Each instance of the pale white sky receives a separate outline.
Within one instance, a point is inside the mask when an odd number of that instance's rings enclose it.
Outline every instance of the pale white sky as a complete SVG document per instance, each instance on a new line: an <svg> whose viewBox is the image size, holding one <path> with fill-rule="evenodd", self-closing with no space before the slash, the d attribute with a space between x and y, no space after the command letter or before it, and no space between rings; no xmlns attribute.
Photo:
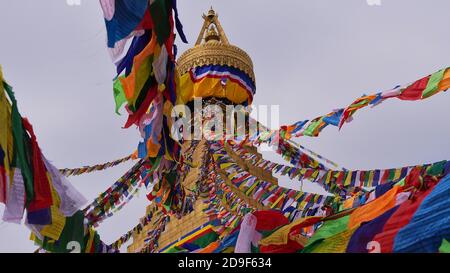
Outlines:
<svg viewBox="0 0 450 273"><path fill-rule="evenodd" d="M202 24L201 15L212 5L216 10L230 41L248 52L254 62L257 81L257 93L254 103L260 105L280 105L281 123L290 123L328 113L332 109L345 106L364 93L377 92L415 80L450 64L450 38L446 34L449 18L450 2L445 0L384 0L381 6L368 6L365 0L282 0L278 1L256 0L180 0L178 5L185 32L190 42L194 43ZM3 12L0 18L0 60L6 79L14 88L21 113L29 118L33 125L43 152L58 167L74 167L116 159L128 154L135 148L139 140L138 130L121 128L127 117L115 115L111 81L114 75L114 68L106 50L104 23L98 1L81 0L81 6L70 6L61 0L34 1L30 0L0 1L0 8ZM450 96L444 93L421 102L388 101L374 109L362 110L355 115L355 120L339 132L334 128L327 128L318 139L304 138L299 141L309 148L351 169L385 168L431 162L448 159L450 148L449 108ZM134 226L144 214L148 202L142 194L115 216L105 221L98 230L103 240L109 244ZM125 164L112 170L69 179L90 201L106 189L132 165ZM23 226L0 223L0 252L29 252L36 249L29 239L29 231ZM193 44L183 45L178 41L180 53ZM279 160L275 154L265 153L268 159ZM298 188L297 184L283 181L282 184ZM308 184L304 190L318 190Z"/></svg>

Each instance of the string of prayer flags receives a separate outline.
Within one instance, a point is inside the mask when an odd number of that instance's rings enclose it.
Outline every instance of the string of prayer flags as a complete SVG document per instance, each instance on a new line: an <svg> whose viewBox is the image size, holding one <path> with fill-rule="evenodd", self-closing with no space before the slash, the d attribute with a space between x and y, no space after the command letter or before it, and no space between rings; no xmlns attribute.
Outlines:
<svg viewBox="0 0 450 273"><path fill-rule="evenodd" d="M265 207L282 210L291 220L300 217L310 216L322 213L321 208L326 204L332 201L336 197L332 196L324 196L317 194L300 192L290 189L283 188L269 182L261 180L255 177L247 175L247 171L242 169L236 164L225 150L223 146L217 143L210 144L212 154L216 155L216 164L219 170L225 171L232 184L250 198L258 202Z"/></svg>
<svg viewBox="0 0 450 273"><path fill-rule="evenodd" d="M308 149L303 146L286 139L280 134L283 132L276 130L271 130L259 122L248 115L248 109L245 107L241 107L237 111L244 114L249 121L249 124L255 124L260 129L255 131L255 133L251 135L246 133L245 137L242 141L244 144L249 142L256 146L266 143L271 147L287 161L291 162L291 164L306 167L313 168L328 169L322 162L323 162L336 168L338 168L338 164ZM212 97L211 102L226 108L224 103L213 98ZM240 139L242 136L235 135L236 139Z"/></svg>
<svg viewBox="0 0 450 273"><path fill-rule="evenodd" d="M248 152L245 148L237 145L231 145L232 148L243 160L252 162L252 165L262 168L267 171L278 173L282 175L288 176L292 179L296 179L301 180L305 179L320 184L326 190L332 193L339 194L344 190L349 194L356 189L371 188L391 182L401 180L408 176L411 172L419 171L432 172L436 172L436 174L442 174L450 163L446 160L430 164L387 169L363 170L319 170L293 167L271 162Z"/></svg>
<svg viewBox="0 0 450 273"><path fill-rule="evenodd" d="M303 146L304 145L297 144L299 148L306 151L312 155L312 156L317 158L320 161L324 161L328 164L332 166L337 169L339 166L338 164L330 160L319 154L318 154L311 150ZM293 144L291 143L293 142L289 141L290 144Z"/></svg>
<svg viewBox="0 0 450 273"><path fill-rule="evenodd" d="M129 156L110 162L105 163L101 164L97 164L92 166L85 166L85 167L69 169L70 168L60 169L61 174L65 176L76 176L88 173L92 173L92 172L105 170L109 168L114 167L121 164L133 159L133 155L129 155Z"/></svg>
<svg viewBox="0 0 450 273"><path fill-rule="evenodd" d="M87 206L84 210L86 217L90 224L96 225L97 223L102 221L106 217L111 216L107 214L111 210L119 206L123 199L132 191L136 188L138 188L143 181L142 173L147 169L151 169L151 162L141 160L136 164L126 173L110 187L104 192L97 197L91 204Z"/></svg>
<svg viewBox="0 0 450 273"><path fill-rule="evenodd" d="M154 253L158 247L158 241L167 224L170 220L170 216L166 215L162 216L159 221L155 224L156 228L149 232L146 239L144 241L148 244L138 252L142 253Z"/></svg>
<svg viewBox="0 0 450 273"><path fill-rule="evenodd" d="M275 130L270 130L250 136L249 140L253 141L255 145L262 142L268 143L277 142L279 138L289 140L293 137L299 137L304 136L317 137L323 129L330 125L341 128L345 122L351 122L353 114L358 110L368 106L372 108L380 104L386 99L395 98L414 101L426 99L440 92L446 91L450 86L450 68L444 68L430 75L405 86L398 86L391 90L370 95L365 95L357 99L347 107L334 110L326 115L320 116L310 120L305 120L297 122L291 125L285 125ZM258 124L262 128L266 128L262 125Z"/></svg>
<svg viewBox="0 0 450 273"><path fill-rule="evenodd" d="M74 215L65 218L63 227L57 239L45 233L43 228L40 232L38 226L30 226L33 232L31 238L34 242L47 252L58 253L112 253L117 251L115 250L101 241L99 234L91 227L87 226L84 222L84 215L82 211L77 211Z"/></svg>
<svg viewBox="0 0 450 273"><path fill-rule="evenodd" d="M132 229L123 235L109 246L112 248L115 249L120 249L123 244L125 243L135 235L139 235L149 223L151 223L154 213L154 211L150 211L145 217L141 218L139 224L137 225Z"/></svg>
<svg viewBox="0 0 450 273"><path fill-rule="evenodd" d="M447 215L448 201L447 195L450 188L450 177L447 172L444 177L427 174L423 177L425 186L411 188L411 184L393 187L387 192L378 198L355 209L347 210L332 216L322 218L323 224L309 240L302 252L353 253L403 253L408 252L435 253L439 251L443 241L449 238L449 223ZM413 198L405 198L405 196L413 196Z"/></svg>
<svg viewBox="0 0 450 273"><path fill-rule="evenodd" d="M30 122L21 116L18 109L18 104L11 86L6 83L0 67L0 119L1 123L0 140L0 202L6 205L3 215L3 222L21 223L25 212L28 226L39 225L44 233L56 238L61 232L61 228L64 224L62 218L72 216L87 201L56 169L43 155L38 144L36 135Z"/></svg>
<svg viewBox="0 0 450 273"><path fill-rule="evenodd" d="M317 137L323 129L331 125L341 129L344 124L351 121L354 114L359 110L368 106L372 108L378 105L388 99L395 98L402 100L414 101L423 100L446 90L450 87L450 68L445 68L416 81L410 84L395 87L394 89L383 92L370 95L364 95L356 100L345 108L340 108L329 113L311 120L300 121L291 125L283 126L279 129L281 136L287 139L304 136Z"/></svg>

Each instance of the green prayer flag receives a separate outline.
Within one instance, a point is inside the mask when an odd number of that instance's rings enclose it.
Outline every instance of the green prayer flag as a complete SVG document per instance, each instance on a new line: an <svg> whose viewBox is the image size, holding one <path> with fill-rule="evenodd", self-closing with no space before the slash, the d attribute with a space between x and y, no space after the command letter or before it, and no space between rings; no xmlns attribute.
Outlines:
<svg viewBox="0 0 450 273"><path fill-rule="evenodd" d="M439 252L442 253L450 253L450 242L449 242L445 239L443 239L442 243L439 249Z"/></svg>
<svg viewBox="0 0 450 273"><path fill-rule="evenodd" d="M315 240L314 242L310 243L306 246L300 251L298 252L303 253L312 253L317 246L321 244L324 240L323 238L321 239Z"/></svg>
<svg viewBox="0 0 450 273"><path fill-rule="evenodd" d="M260 250L258 246L253 245L253 243L251 243L251 253L260 253Z"/></svg>
<svg viewBox="0 0 450 273"><path fill-rule="evenodd" d="M28 206L35 197L34 191L32 163L31 164L32 158L30 140L27 134L24 129L22 122L22 118L18 110L17 102L11 87L5 82L3 82L6 91L10 99L12 104L11 113L11 124L14 144L13 145L14 155L12 165L19 168L21 171L24 181L26 196L26 206Z"/></svg>
<svg viewBox="0 0 450 273"><path fill-rule="evenodd" d="M186 253L190 252L188 250L178 246L175 246L171 248L166 251L166 253Z"/></svg>
<svg viewBox="0 0 450 273"><path fill-rule="evenodd" d="M219 235L215 232L211 230L211 231L206 234L205 234L191 242L191 244L199 246L200 248L204 248L213 242L215 242L219 237Z"/></svg>
<svg viewBox="0 0 450 273"><path fill-rule="evenodd" d="M369 100L367 99L363 99L365 100L362 100L357 103L351 105L350 107L353 108L361 108L365 106L369 103Z"/></svg>
<svg viewBox="0 0 450 273"><path fill-rule="evenodd" d="M114 82L113 88L115 104L115 111L119 116L120 114L118 110L126 101L126 99L122 83L121 84L120 78L117 78Z"/></svg>
<svg viewBox="0 0 450 273"><path fill-rule="evenodd" d="M304 131L303 134L305 136L314 136L316 132L316 129L321 125L323 117L319 119L310 123Z"/></svg>
<svg viewBox="0 0 450 273"><path fill-rule="evenodd" d="M426 173L429 175L434 176L438 176L442 174L444 172L447 161L443 161L435 163L427 168Z"/></svg>
<svg viewBox="0 0 450 273"><path fill-rule="evenodd" d="M323 240L320 244L315 245L315 247L311 248L310 252L315 253L345 253L349 242L356 228L352 228L354 229L347 229L341 232Z"/></svg>
<svg viewBox="0 0 450 273"><path fill-rule="evenodd" d="M438 88L439 82L443 79L444 75L446 69L443 69L431 75L427 85L425 89L422 94L422 99L427 98L437 93L439 89Z"/></svg>
<svg viewBox="0 0 450 273"><path fill-rule="evenodd" d="M54 241L46 237L44 241L43 248L49 252L58 253L71 253L84 252L86 246L84 230L84 215L82 211L79 211L70 217L67 217L65 226L58 241Z"/></svg>
<svg viewBox="0 0 450 273"><path fill-rule="evenodd" d="M392 181L394 179L396 171L396 169L389 169L389 172L388 181Z"/></svg>
<svg viewBox="0 0 450 273"><path fill-rule="evenodd" d="M150 13L154 23L154 29L156 32L157 39L159 44L163 45L169 36L170 34L171 27L170 27L168 10L169 12L168 3L166 0L155 0L150 6Z"/></svg>
<svg viewBox="0 0 450 273"><path fill-rule="evenodd" d="M93 244L94 246L94 251L95 253L99 252L100 248L102 244L102 242L100 238L100 236L97 232L96 230L95 232Z"/></svg>
<svg viewBox="0 0 450 273"><path fill-rule="evenodd" d="M369 179L372 173L372 179L373 177L373 173L374 171L372 170L370 171L366 171L364 175L364 185L365 187L369 187L369 181L370 183Z"/></svg>
<svg viewBox="0 0 450 273"><path fill-rule="evenodd" d="M312 236L308 242L307 247L310 245L315 243L315 241L327 238L344 231L348 228L349 218L350 220L350 215L348 215L341 218L335 220L325 221L323 226L317 230L317 232Z"/></svg>
<svg viewBox="0 0 450 273"><path fill-rule="evenodd" d="M397 186L401 186L401 187L405 185L406 179L407 178L404 178L402 179L395 184Z"/></svg>

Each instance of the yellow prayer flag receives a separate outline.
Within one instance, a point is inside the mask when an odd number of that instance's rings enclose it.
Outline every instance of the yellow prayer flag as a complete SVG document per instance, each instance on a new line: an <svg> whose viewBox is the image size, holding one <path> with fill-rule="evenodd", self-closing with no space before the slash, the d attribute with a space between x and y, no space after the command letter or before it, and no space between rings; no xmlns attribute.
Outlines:
<svg viewBox="0 0 450 273"><path fill-rule="evenodd" d="M314 218L319 218L317 217L308 217L304 218L300 218L291 223L280 228L273 233L269 236L261 240L260 240L259 244L264 246L271 245L284 245L288 243L289 235L292 229L300 225L305 224L309 226L309 222L313 222L314 224Z"/></svg>
<svg viewBox="0 0 450 273"><path fill-rule="evenodd" d="M66 220L65 216L62 214L56 206L52 206L51 209L52 224L46 226L42 229L40 233L44 236L50 238L54 240L58 240L65 226Z"/></svg>
<svg viewBox="0 0 450 273"><path fill-rule="evenodd" d="M255 182L245 193L247 196L253 191L256 186L260 184L259 182Z"/></svg>
<svg viewBox="0 0 450 273"><path fill-rule="evenodd" d="M343 206L344 209L348 209L353 207L353 204L356 197L356 196L357 195L353 196L344 201Z"/></svg>
<svg viewBox="0 0 450 273"><path fill-rule="evenodd" d="M6 96L4 88L3 81L4 81L2 71L0 65L0 146L5 154L3 165L4 165L7 176L11 177L10 168L10 163L13 157L13 140L11 124L11 106Z"/></svg>
<svg viewBox="0 0 450 273"><path fill-rule="evenodd" d="M349 186L351 184L351 180L353 171L349 171L347 174L347 176L344 183L344 186Z"/></svg>
<svg viewBox="0 0 450 273"><path fill-rule="evenodd" d="M370 170L372 171L369 171L369 177L367 181L367 185L364 186L371 187L373 185L374 175L374 170Z"/></svg>
<svg viewBox="0 0 450 273"><path fill-rule="evenodd" d="M85 251L84 253L90 253L90 249L92 248L93 240L94 242L95 233L94 229L92 228L93 227L89 228L89 236L88 240L86 244Z"/></svg>
<svg viewBox="0 0 450 273"><path fill-rule="evenodd" d="M280 201L285 195L283 194L281 194L277 200L272 204L271 208L274 208Z"/></svg>
<svg viewBox="0 0 450 273"><path fill-rule="evenodd" d="M233 165L235 163L223 163L221 164L220 165L220 169L224 169L229 167Z"/></svg>
<svg viewBox="0 0 450 273"><path fill-rule="evenodd" d="M357 228L352 228L354 229L348 229L344 231L334 235L324 240L317 246L312 250L312 253L345 253L349 242L351 237Z"/></svg>
<svg viewBox="0 0 450 273"><path fill-rule="evenodd" d="M301 191L300 190L294 198L294 200L296 200L297 201L300 197L304 195L305 193Z"/></svg>

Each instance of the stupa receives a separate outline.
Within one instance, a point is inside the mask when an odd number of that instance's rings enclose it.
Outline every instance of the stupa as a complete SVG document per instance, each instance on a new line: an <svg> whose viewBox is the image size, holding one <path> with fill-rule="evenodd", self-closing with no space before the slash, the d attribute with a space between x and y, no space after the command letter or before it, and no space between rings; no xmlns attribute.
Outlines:
<svg viewBox="0 0 450 273"><path fill-rule="evenodd" d="M152 222L144 227L143 231L133 236L133 243L128 246L128 252L174 252L180 246L201 237L208 237L207 243L224 238L226 227L218 227L211 224L223 215L232 214L241 217L246 210L266 210L270 208L258 202L233 185L226 172L214 167L215 158L209 143L205 138L201 140L188 140L183 143L182 150L183 157L193 163L185 173L182 183L183 188L195 199L190 212L178 217L174 215L163 215L153 203L147 207L147 214L153 214ZM177 62L177 70L181 78L182 90L190 90L181 94L183 102L187 105L192 105L194 98L202 98L207 104L228 105L251 105L255 91L255 78L252 61L249 55L238 47L230 44L218 18L218 14L211 8L208 13L203 15L204 22L194 47L189 49L180 56ZM278 185L278 181L267 171L241 159L226 142L225 147L230 160L237 164L240 168L259 179ZM212 210L210 202L220 191L222 207L227 210L219 212ZM227 192L239 199L241 213L237 212L228 201ZM256 147L245 145L245 151L261 159ZM186 89L187 83L193 86Z"/></svg>

